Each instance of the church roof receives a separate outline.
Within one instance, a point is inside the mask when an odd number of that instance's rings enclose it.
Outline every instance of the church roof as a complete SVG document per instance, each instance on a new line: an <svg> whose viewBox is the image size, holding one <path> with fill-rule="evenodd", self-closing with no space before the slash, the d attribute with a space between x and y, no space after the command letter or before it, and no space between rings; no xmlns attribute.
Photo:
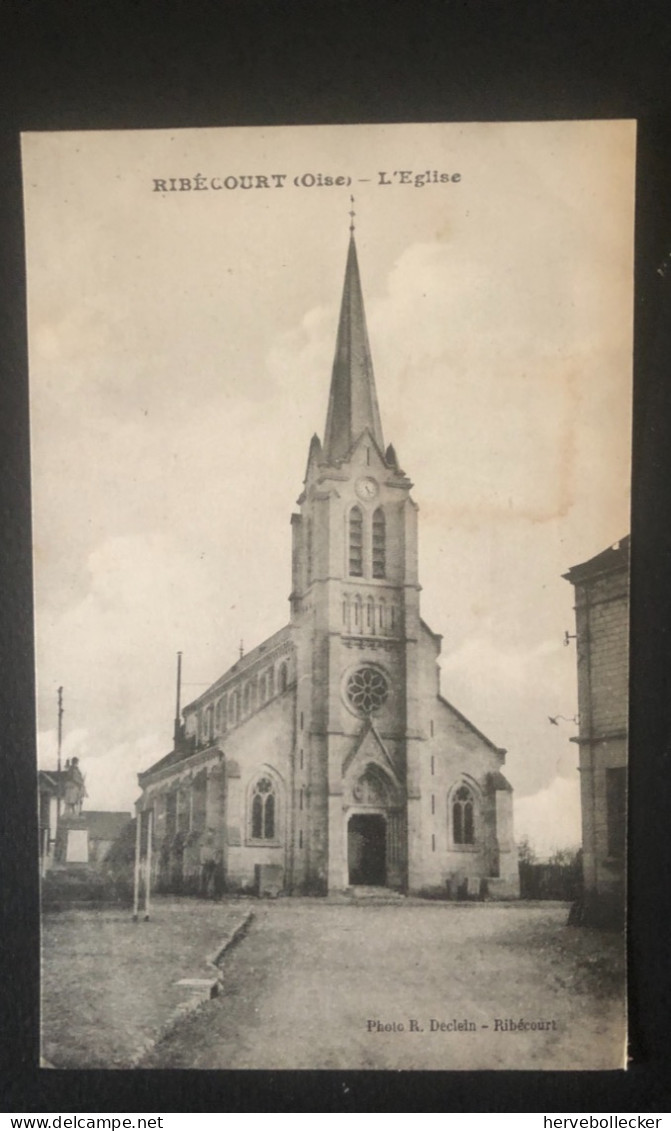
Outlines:
<svg viewBox="0 0 671 1131"><path fill-rule="evenodd" d="M487 783L489 788L494 791L500 791L513 792L512 787L503 774L499 771L494 771L487 774Z"/></svg>
<svg viewBox="0 0 671 1131"><path fill-rule="evenodd" d="M474 734L486 743L487 746L501 756L505 756L506 750L497 746L459 710L440 693L437 699L452 713Z"/></svg>
<svg viewBox="0 0 671 1131"><path fill-rule="evenodd" d="M325 432L324 455L327 461L332 462L345 458L360 435L367 429L382 453L384 445L365 315L355 241L352 233L349 246L333 367Z"/></svg>
<svg viewBox="0 0 671 1131"><path fill-rule="evenodd" d="M182 749L178 748L172 750L154 763L146 770L139 773L138 778L141 782L146 777L179 762L183 761L188 755Z"/></svg>
<svg viewBox="0 0 671 1131"><path fill-rule="evenodd" d="M291 625L285 625L271 636L241 657L230 667L199 696L184 706L183 713L194 710L201 704L209 701L213 695L254 667L257 662L265 659L266 655L283 643L291 639Z"/></svg>
<svg viewBox="0 0 671 1131"><path fill-rule="evenodd" d="M242 657L229 668L200 695L182 708L182 716L192 712L204 704L208 704L229 685L235 685L238 680L273 653L275 649L291 641L291 625L286 625ZM161 771L180 764L202 752L202 748L185 749L178 745L147 768L139 773L138 778L141 785L153 775ZM213 739L207 749L212 750L219 749L220 739Z"/></svg>

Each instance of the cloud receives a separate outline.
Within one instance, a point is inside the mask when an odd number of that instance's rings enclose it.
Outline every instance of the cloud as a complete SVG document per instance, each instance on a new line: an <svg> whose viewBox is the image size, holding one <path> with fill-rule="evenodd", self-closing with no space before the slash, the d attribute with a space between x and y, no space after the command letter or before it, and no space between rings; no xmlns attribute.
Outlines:
<svg viewBox="0 0 671 1131"><path fill-rule="evenodd" d="M31 416L41 757L54 757L55 688L65 686L65 747L86 763L90 796L133 800L136 770L167 751L172 737L175 651L184 650L185 698L194 697L234 662L241 637L249 649L287 621L290 584L290 515L301 487L310 436L324 427L347 235L333 217L348 199L309 194L151 196L150 178L179 158L220 171L222 135L217 131L166 136L127 134L47 135L26 145L30 330ZM523 805L573 775L577 755L566 728L549 727L547 715L575 713L575 651L561 648L563 632L573 630L572 591L560 574L622 536L627 528L631 305L628 197L614 192L617 142L614 122L462 127L366 127L361 131L231 131L225 135L230 168L255 156L261 168L325 161L396 168L398 145L422 162L426 144L438 140L465 176L449 198L438 188L397 189L365 198L357 240L384 431L416 485L423 616L444 638L443 687L447 697L508 752L506 771Z"/></svg>
<svg viewBox="0 0 671 1131"><path fill-rule="evenodd" d="M137 775L156 756L157 746L157 734L138 734L128 741L109 745L102 756L91 755L92 737L87 729L77 728L64 736L62 748L62 765L64 769L66 760L75 756L79 758L79 767L84 777L87 791L84 808L90 810L131 810L133 802L140 792L137 782ZM41 731L38 735L38 765L43 769L55 769L57 764L57 734L55 730Z"/></svg>
<svg viewBox="0 0 671 1131"><path fill-rule="evenodd" d="M556 849L579 846L581 842L581 822L579 777L577 772L572 779L556 778L551 784L529 797L516 798L514 805L514 822L515 838L518 843L525 835L539 856L546 857Z"/></svg>

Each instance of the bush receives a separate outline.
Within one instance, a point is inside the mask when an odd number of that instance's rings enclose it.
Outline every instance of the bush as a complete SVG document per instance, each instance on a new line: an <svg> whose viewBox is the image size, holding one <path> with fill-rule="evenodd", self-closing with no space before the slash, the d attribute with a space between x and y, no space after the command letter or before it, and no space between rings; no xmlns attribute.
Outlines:
<svg viewBox="0 0 671 1131"><path fill-rule="evenodd" d="M79 903L98 903L131 904L133 896L133 888L127 877L98 871L84 866L73 869L53 869L46 874L41 883L41 900L44 907Z"/></svg>

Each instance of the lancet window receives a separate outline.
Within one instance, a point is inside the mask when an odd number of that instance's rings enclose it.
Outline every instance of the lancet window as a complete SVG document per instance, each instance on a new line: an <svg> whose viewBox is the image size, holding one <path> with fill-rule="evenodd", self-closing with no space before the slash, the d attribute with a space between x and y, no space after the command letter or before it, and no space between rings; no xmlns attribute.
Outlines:
<svg viewBox="0 0 671 1131"><path fill-rule="evenodd" d="M378 617L379 631L382 633L387 629L387 605L383 597L380 601L378 608Z"/></svg>
<svg viewBox="0 0 671 1131"><path fill-rule="evenodd" d="M232 725L237 724L239 717L239 694L237 690L232 692L229 698L229 717Z"/></svg>
<svg viewBox="0 0 671 1131"><path fill-rule="evenodd" d="M453 796L452 805L452 838L454 844L471 845L475 843L475 799L473 793L466 785L461 785Z"/></svg>
<svg viewBox="0 0 671 1131"><path fill-rule="evenodd" d="M386 523L384 511L381 506L374 513L372 523L372 577L380 579L385 578L386 574Z"/></svg>
<svg viewBox="0 0 671 1131"><path fill-rule="evenodd" d="M306 527L306 558L307 580L307 584L310 585L313 578L313 548L312 525L312 521L308 517Z"/></svg>
<svg viewBox="0 0 671 1131"><path fill-rule="evenodd" d="M350 512L349 519L349 576L363 577L363 515L361 509L355 505Z"/></svg>
<svg viewBox="0 0 671 1131"><path fill-rule="evenodd" d="M363 621L363 615L362 600L360 596L356 595L353 602L354 622L354 631L358 633L362 631Z"/></svg>
<svg viewBox="0 0 671 1131"><path fill-rule="evenodd" d="M270 777L264 776L257 781L252 791L251 808L251 838L257 840L274 840L276 835L276 797L275 788Z"/></svg>

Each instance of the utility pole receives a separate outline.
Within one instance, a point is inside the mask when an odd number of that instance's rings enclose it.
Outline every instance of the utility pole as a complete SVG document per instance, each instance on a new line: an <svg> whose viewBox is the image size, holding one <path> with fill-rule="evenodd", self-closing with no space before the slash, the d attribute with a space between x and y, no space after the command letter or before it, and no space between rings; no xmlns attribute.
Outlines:
<svg viewBox="0 0 671 1131"><path fill-rule="evenodd" d="M145 863L145 921L149 921L150 915L151 876L152 860L153 820L154 812L152 807L148 812L147 841Z"/></svg>
<svg viewBox="0 0 671 1131"><path fill-rule="evenodd" d="M133 918L134 922L138 920L140 886L140 868L141 846L142 818L142 811L139 807L136 811L136 834L135 847L134 870Z"/></svg>
<svg viewBox="0 0 671 1131"><path fill-rule="evenodd" d="M62 720L64 711L63 706L63 686L58 687L58 703L57 756L57 769L58 773L57 780L57 824L60 819L61 811L61 799L62 793L61 776L61 759L62 737Z"/></svg>
<svg viewBox="0 0 671 1131"><path fill-rule="evenodd" d="M177 672L176 695L176 705L174 727L174 746L176 750L179 744L181 728L181 681L182 651L177 652Z"/></svg>

